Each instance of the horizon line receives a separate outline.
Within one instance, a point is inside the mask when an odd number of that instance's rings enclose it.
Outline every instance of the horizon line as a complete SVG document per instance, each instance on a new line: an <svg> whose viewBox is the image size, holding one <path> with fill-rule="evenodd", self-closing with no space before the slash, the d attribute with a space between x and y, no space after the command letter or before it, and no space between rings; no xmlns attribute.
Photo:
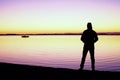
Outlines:
<svg viewBox="0 0 120 80"><path fill-rule="evenodd" d="M1 35L82 35L82 33L3 33L5 34L0 34ZM96 34L101 35L120 35L120 32L99 32Z"/></svg>

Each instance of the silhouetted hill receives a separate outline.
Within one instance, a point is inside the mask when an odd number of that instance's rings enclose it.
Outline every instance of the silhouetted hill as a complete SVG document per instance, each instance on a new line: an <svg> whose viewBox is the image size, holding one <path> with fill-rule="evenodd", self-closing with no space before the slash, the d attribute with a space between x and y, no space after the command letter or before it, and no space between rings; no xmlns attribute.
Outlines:
<svg viewBox="0 0 120 80"><path fill-rule="evenodd" d="M116 72L102 71L95 71L95 72L84 70L85 71L80 71L71 69L57 68L46 67L38 66L21 65L16 64L4 63L0 63L0 80L9 80L7 79L12 80L110 80L108 79L113 80L120 80L120 72Z"/></svg>

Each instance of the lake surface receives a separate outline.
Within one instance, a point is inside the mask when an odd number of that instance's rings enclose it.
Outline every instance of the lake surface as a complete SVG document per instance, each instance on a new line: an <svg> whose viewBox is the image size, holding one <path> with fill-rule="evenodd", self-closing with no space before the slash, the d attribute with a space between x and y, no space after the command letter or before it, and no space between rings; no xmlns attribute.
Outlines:
<svg viewBox="0 0 120 80"><path fill-rule="evenodd" d="M63 68L78 69L81 61L83 45L84 44L80 41L80 37L82 36L74 35L56 35L51 36L31 36L28 38L21 38L21 36L0 36L0 62L4 62L22 64L35 65L39 66L43 66L59 68ZM95 67L96 65L96 70L105 71L120 71L120 36L97 36L99 37L99 41L95 43L95 56L96 62ZM89 70L91 70L91 62L89 52L87 55L85 64L84 69Z"/></svg>

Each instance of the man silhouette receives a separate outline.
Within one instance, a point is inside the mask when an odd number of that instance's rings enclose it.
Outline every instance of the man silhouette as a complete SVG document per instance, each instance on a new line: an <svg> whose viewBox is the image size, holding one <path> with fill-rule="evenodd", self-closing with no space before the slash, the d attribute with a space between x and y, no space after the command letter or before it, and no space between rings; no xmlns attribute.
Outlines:
<svg viewBox="0 0 120 80"><path fill-rule="evenodd" d="M92 25L93 24L89 23L87 25L87 30L84 31L81 37L81 40L84 44L83 51L82 58L80 66L80 70L83 70L84 65L86 57L88 50L90 53L91 61L91 65L92 71L95 71L95 64L94 51L94 44L97 40L98 42L98 37L96 32L93 30L92 29Z"/></svg>

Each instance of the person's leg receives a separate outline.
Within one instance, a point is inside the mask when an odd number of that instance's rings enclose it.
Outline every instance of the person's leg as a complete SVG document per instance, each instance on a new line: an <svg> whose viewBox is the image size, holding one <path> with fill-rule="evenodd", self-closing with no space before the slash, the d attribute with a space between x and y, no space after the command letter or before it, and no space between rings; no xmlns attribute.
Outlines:
<svg viewBox="0 0 120 80"><path fill-rule="evenodd" d="M94 50L94 45L92 45L90 49L90 53L91 61L91 66L93 72L95 69L95 63Z"/></svg>
<svg viewBox="0 0 120 80"><path fill-rule="evenodd" d="M83 70L84 65L86 57L88 50L86 46L84 46L83 51L81 62L80 66L80 70Z"/></svg>

